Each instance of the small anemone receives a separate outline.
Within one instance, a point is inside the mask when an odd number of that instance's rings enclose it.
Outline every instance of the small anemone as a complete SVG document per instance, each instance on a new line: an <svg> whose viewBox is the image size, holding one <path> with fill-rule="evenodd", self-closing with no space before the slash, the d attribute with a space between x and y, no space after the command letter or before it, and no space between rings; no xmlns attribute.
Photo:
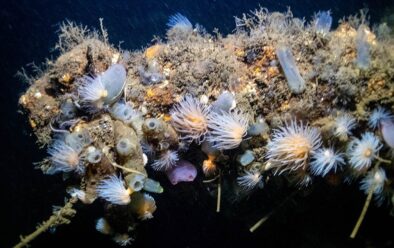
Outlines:
<svg viewBox="0 0 394 248"><path fill-rule="evenodd" d="M156 206L154 198L149 195L149 194L136 192L136 193L132 194L131 207L136 214L138 215L139 219L144 220L153 218L153 214L156 210Z"/></svg>
<svg viewBox="0 0 394 248"><path fill-rule="evenodd" d="M246 171L245 173L237 178L237 182L243 190L248 191L249 191L255 188L256 186L261 185L262 185L262 176L260 172L258 171Z"/></svg>
<svg viewBox="0 0 394 248"><path fill-rule="evenodd" d="M101 80L101 77L94 78L92 77L86 76L82 78L82 82L78 89L78 94L80 98L82 105L86 108L88 112L95 112L99 109L103 108L104 104L104 99L108 96L108 92L104 86L104 85Z"/></svg>
<svg viewBox="0 0 394 248"><path fill-rule="evenodd" d="M312 160L310 164L311 169L311 173L315 175L325 176L326 175L332 170L336 171L338 166L342 166L345 162L343 156L343 154L334 152L334 149L330 148L324 148L322 149L318 149L312 156Z"/></svg>
<svg viewBox="0 0 394 248"><path fill-rule="evenodd" d="M131 191L125 187L122 178L115 175L111 175L110 177L101 181L98 185L96 189L98 196L114 204L121 205L126 205L130 203L130 195Z"/></svg>
<svg viewBox="0 0 394 248"><path fill-rule="evenodd" d="M362 180L360 184L360 189L366 193L364 194L368 194L370 190L373 190L373 192L375 199L379 206L380 205L381 205L384 199L384 195L383 192L384 186L387 180L386 174L384 170L385 169L380 168L379 169L370 171Z"/></svg>
<svg viewBox="0 0 394 248"><path fill-rule="evenodd" d="M109 235L113 233L113 231L107 220L103 218L99 218L96 222L96 230L101 233L107 235Z"/></svg>
<svg viewBox="0 0 394 248"><path fill-rule="evenodd" d="M371 128L375 129L379 126L381 121L390 120L390 119L394 119L394 116L387 110L379 106L375 109L373 110L368 120L368 123Z"/></svg>
<svg viewBox="0 0 394 248"><path fill-rule="evenodd" d="M67 144L62 140L55 140L51 145L48 150L48 154L50 155L51 166L47 172L49 174L54 174L60 172L68 172L82 169L81 160L79 156L79 151L75 149Z"/></svg>
<svg viewBox="0 0 394 248"><path fill-rule="evenodd" d="M178 153L176 151L166 150L160 155L159 159L155 160L151 165L152 168L158 171L163 171L167 170L176 165L176 164L179 159Z"/></svg>
<svg viewBox="0 0 394 248"><path fill-rule="evenodd" d="M362 170L370 167L373 160L381 148L383 147L378 138L374 134L370 132L365 132L367 133L362 134L361 139L357 139L352 140L349 144L347 153L350 159L349 162L352 167L357 170Z"/></svg>
<svg viewBox="0 0 394 248"><path fill-rule="evenodd" d="M190 32L193 28L192 24L188 19L188 18L183 15L179 13L177 13L169 17L169 19L167 23L167 26L171 29L175 28L185 30L190 30Z"/></svg>
<svg viewBox="0 0 394 248"><path fill-rule="evenodd" d="M207 140L211 143L214 148L221 150L227 150L235 148L242 142L243 138L247 133L248 123L248 119L242 111L238 110L236 111L232 111L228 113L222 112L221 114L213 112L209 115L208 127L210 131Z"/></svg>
<svg viewBox="0 0 394 248"><path fill-rule="evenodd" d="M334 134L335 136L343 139L347 139L348 135L351 135L351 131L356 125L357 124L355 118L353 117L349 114L344 114L335 118L334 130Z"/></svg>
<svg viewBox="0 0 394 248"><path fill-rule="evenodd" d="M130 234L116 234L113 238L113 239L118 245L124 247L122 246L127 246L131 244L132 240L133 242L134 240L133 238L128 235Z"/></svg>
<svg viewBox="0 0 394 248"><path fill-rule="evenodd" d="M202 104L199 100L191 96L187 95L176 105L172 108L170 112L171 116L171 122L176 131L182 135L182 139L186 140L195 141L200 144L203 140L208 128L208 119L209 109L206 105Z"/></svg>
<svg viewBox="0 0 394 248"><path fill-rule="evenodd" d="M295 170L306 167L311 156L321 145L322 142L319 130L315 128L305 125L301 122L297 124L297 121L291 121L290 123L286 123L286 125L275 130L272 139L268 142L267 147L268 151L266 156L271 162L273 167L277 167L277 171L281 173L287 170Z"/></svg>
<svg viewBox="0 0 394 248"><path fill-rule="evenodd" d="M104 107L109 105L116 101L121 94L124 88L126 79L126 71L123 65L117 64L111 66L104 72L100 75L94 78L88 76L82 77L80 85L78 88L78 93L82 104L86 109L87 111L92 113L96 112Z"/></svg>

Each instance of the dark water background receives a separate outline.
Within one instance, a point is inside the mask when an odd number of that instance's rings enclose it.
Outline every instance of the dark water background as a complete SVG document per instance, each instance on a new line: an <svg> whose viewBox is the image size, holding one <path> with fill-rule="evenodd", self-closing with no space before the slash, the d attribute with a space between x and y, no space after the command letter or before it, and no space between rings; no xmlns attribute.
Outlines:
<svg viewBox="0 0 394 248"><path fill-rule="evenodd" d="M331 9L335 22L342 16L356 13L360 8L369 7L372 22L378 21L393 8L393 1L387 0L364 1L352 0L289 0L285 1L273 0L258 1L250 0L194 0L190 1L118 0L94 0L62 1L44 0L6 1L2 0L0 4L0 148L0 247L10 247L18 241L18 235L30 233L38 223L51 215L51 205L62 205L65 195L65 189L60 176L46 176L33 168L32 163L41 160L46 152L39 150L27 124L26 118L18 113L17 99L27 86L21 83L13 76L20 67L34 61L39 64L45 57L58 56L50 52L57 39L56 33L59 23L67 19L98 28L98 18L103 17L113 45L123 41L122 47L126 49L137 49L147 45L154 35L164 35L168 16L180 11L193 22L201 23L210 32L215 26L224 34L231 32L234 27L233 17L257 8L259 4L271 10L285 11L289 5L295 16L309 18L315 11ZM330 247L393 247L393 217L389 217L389 207L370 208L357 240L349 241L348 236L361 210L365 197L355 186L332 187L320 182L296 207L280 211L255 233L248 233L249 226L267 212L258 209L268 204L260 194L238 206L224 205L225 213L215 214L215 198L210 198L200 183L172 187L168 184L166 193L156 197L158 208L153 219L140 226L134 247ZM77 206L78 213L70 225L60 227L55 234L45 233L32 243L33 247L113 247L117 247L109 238L96 232L94 228L95 219L101 216L102 210L100 204L89 206ZM244 219L237 217L237 213L251 217Z"/></svg>

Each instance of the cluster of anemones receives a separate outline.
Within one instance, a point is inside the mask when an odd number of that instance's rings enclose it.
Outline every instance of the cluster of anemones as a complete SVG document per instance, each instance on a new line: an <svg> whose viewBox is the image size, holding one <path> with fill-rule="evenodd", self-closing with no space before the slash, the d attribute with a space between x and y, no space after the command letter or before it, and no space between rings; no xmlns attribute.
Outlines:
<svg viewBox="0 0 394 248"><path fill-rule="evenodd" d="M171 111L171 121L174 128L180 133L182 138L191 141L195 141L199 144L206 139L215 148L219 150L228 150L238 147L242 140L246 136L249 121L246 115L240 110L231 109L232 106L227 104L229 102L233 103L234 101L232 94L225 92L225 96L221 98L220 95L216 102L212 106L208 106L202 103L197 99L191 96L185 96Z"/></svg>

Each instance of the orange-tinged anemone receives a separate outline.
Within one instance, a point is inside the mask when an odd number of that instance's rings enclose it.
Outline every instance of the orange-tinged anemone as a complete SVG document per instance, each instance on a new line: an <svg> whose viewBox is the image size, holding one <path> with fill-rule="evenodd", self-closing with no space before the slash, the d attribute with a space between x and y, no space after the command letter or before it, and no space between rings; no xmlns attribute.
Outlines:
<svg viewBox="0 0 394 248"><path fill-rule="evenodd" d="M208 128L209 126L210 134L207 140L213 145L211 146L220 150L226 150L233 149L239 146L247 132L248 124L248 119L242 111L236 109L236 111L216 113L216 112L211 113L209 117Z"/></svg>
<svg viewBox="0 0 394 248"><path fill-rule="evenodd" d="M171 116L171 122L176 131L181 134L181 138L187 140L191 141L195 140L197 143L201 143L204 139L204 135L206 134L208 127L208 123L207 118L209 112L209 108L203 104L197 99L191 96L185 96L178 104L174 106L170 112Z"/></svg>
<svg viewBox="0 0 394 248"><path fill-rule="evenodd" d="M277 172L282 172L288 170L296 170L300 168L306 168L307 165L312 154L320 147L322 142L319 130L316 128L310 127L307 125L303 125L302 122L298 123L295 121L291 121L290 123L274 131L273 139L267 145L268 150L266 157L271 161L272 166L277 168Z"/></svg>

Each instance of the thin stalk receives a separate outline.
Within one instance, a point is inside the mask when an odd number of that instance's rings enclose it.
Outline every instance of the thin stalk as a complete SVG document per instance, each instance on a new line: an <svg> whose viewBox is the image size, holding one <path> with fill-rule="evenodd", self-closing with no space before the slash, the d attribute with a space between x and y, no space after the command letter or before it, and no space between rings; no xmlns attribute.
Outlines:
<svg viewBox="0 0 394 248"><path fill-rule="evenodd" d="M217 197L217 205L216 212L220 213L218 212L220 212L221 204L221 173L219 172L218 184Z"/></svg>

